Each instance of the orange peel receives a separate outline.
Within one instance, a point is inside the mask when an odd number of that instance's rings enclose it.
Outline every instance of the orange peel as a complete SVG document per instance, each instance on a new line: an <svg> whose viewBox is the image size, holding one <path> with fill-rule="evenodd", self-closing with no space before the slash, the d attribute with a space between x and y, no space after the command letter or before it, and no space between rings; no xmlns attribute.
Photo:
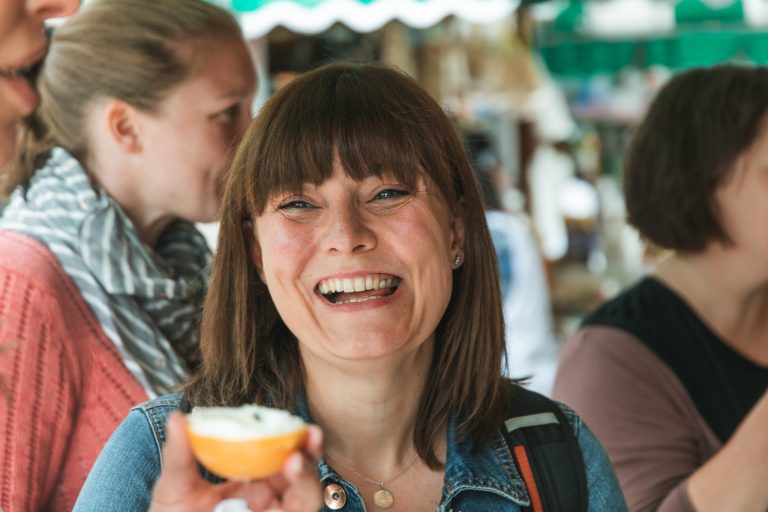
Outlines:
<svg viewBox="0 0 768 512"><path fill-rule="evenodd" d="M222 435L213 435L209 432L202 433L194 427L193 422L187 421L187 431L192 450L199 462L208 470L221 477L231 480L256 480L268 477L281 471L288 457L303 446L307 437L307 427L299 418L300 424L293 423L286 431L270 434L254 433L253 437L242 439L235 439ZM238 408L204 408L210 410L220 409L232 411ZM276 410L259 406L259 410Z"/></svg>

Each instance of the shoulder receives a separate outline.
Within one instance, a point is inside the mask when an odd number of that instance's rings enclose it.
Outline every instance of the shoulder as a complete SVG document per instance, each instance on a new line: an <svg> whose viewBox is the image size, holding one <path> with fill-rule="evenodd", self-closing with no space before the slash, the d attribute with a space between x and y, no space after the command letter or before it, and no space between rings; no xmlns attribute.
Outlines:
<svg viewBox="0 0 768 512"><path fill-rule="evenodd" d="M142 417L152 432L158 447L162 447L165 442L166 436L166 431L165 426L169 417L172 412L181 410L183 398L181 394L172 394L158 397L137 405L132 409L130 415L137 417Z"/></svg>
<svg viewBox="0 0 768 512"><path fill-rule="evenodd" d="M103 341L106 339L101 328L71 277L67 274L56 257L46 245L26 235L7 230L0 229L0 278L3 282L4 292L2 299L8 309L16 313L11 317L21 320L25 314L34 313L39 321L50 320L48 327L59 333L67 332L72 341L81 341L83 335Z"/></svg>
<svg viewBox="0 0 768 512"><path fill-rule="evenodd" d="M166 438L166 421L171 412L178 410L181 402L181 395L170 395L156 398L135 406L114 432L102 450L83 486L74 509L76 512L98 510L115 510L115 493L119 492L120 498L119 510L124 511L148 510L151 501L152 489L160 474L162 466L161 450Z"/></svg>
<svg viewBox="0 0 768 512"><path fill-rule="evenodd" d="M577 332L568 338L562 350L558 374L576 371L582 375L588 371L598 370L609 372L613 371L620 372L625 371L646 373L652 368L659 368L664 365L657 355L633 333L619 327L607 325L589 325L583 327ZM602 373L592 376L599 379L610 379L615 376Z"/></svg>
<svg viewBox="0 0 768 512"><path fill-rule="evenodd" d="M582 327L602 325L616 327L631 333L644 342L651 342L668 331L679 328L682 318L690 314L690 308L681 300L679 296L654 277L648 276L625 289L613 298L603 303L583 319Z"/></svg>
<svg viewBox="0 0 768 512"><path fill-rule="evenodd" d="M22 275L39 284L45 283L49 287L64 287L69 280L55 256L46 245L26 235L8 230L0 229L0 269Z"/></svg>
<svg viewBox="0 0 768 512"><path fill-rule="evenodd" d="M165 443L167 435L166 426L168 418L172 412L180 410L182 399L181 395L175 394L158 397L134 406L122 422L114 432L99 459L110 459L109 452L121 453L125 450L135 450L136 456L159 461L162 448Z"/></svg>
<svg viewBox="0 0 768 512"><path fill-rule="evenodd" d="M547 457L535 459L540 463L546 459L555 457L559 466L574 464L583 468L583 472L577 469L584 477L577 477L573 482L584 481L588 498L589 510L603 510L622 511L626 508L616 475L605 451L600 443L578 414L568 405L527 390L514 389L509 393L524 406L512 410L516 416L510 419L518 425L512 425L508 419L505 425L507 431L523 427L538 426L538 432L524 435L527 445L534 446L538 445L545 446ZM519 410L523 410L525 416L517 416ZM569 429L573 436L567 433ZM563 441L555 442L558 438Z"/></svg>
<svg viewBox="0 0 768 512"><path fill-rule="evenodd" d="M577 439L582 425L581 418L570 406L524 387L510 383L506 391L507 397L506 427L510 430L511 422L524 418L520 426L532 426L535 418L540 418L548 414L551 419L553 414L558 417L556 422L561 423L560 419L564 417Z"/></svg>
<svg viewBox="0 0 768 512"><path fill-rule="evenodd" d="M633 411L642 416L662 402L687 402L686 393L679 379L658 355L634 335L619 328L607 326L591 326L583 328L568 339L562 351L551 396L576 408L592 424L597 424L602 429L602 424L608 417L622 411Z"/></svg>

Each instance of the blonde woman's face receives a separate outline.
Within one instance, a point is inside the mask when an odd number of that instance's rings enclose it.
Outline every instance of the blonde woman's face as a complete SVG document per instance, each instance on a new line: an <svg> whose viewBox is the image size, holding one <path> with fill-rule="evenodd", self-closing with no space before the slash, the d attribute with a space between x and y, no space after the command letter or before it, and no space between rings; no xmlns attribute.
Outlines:
<svg viewBox="0 0 768 512"><path fill-rule="evenodd" d="M162 104L158 112L145 116L141 123L142 161L138 187L145 207L169 216L196 222L211 222L218 217L222 188L231 153L251 119L251 108L256 88L256 76L249 52L242 41L234 40L200 43L190 77L174 89Z"/></svg>
<svg viewBox="0 0 768 512"><path fill-rule="evenodd" d="M276 194L269 202L263 214L256 219L254 261L284 322L298 338L304 360L321 361L333 365L339 362L400 360L433 339L434 331L447 307L452 291L452 260L463 244L463 223L455 217L434 184L422 178L412 190L391 177L370 177L358 182L348 178L337 161L333 176L318 186L307 184L301 193Z"/></svg>
<svg viewBox="0 0 768 512"><path fill-rule="evenodd" d="M49 18L66 16L73 13L79 5L79 0L1 0L0 5L0 124L15 122L33 111L39 103L39 97L23 73L24 70L40 62L45 55L47 42L44 32L44 21Z"/></svg>

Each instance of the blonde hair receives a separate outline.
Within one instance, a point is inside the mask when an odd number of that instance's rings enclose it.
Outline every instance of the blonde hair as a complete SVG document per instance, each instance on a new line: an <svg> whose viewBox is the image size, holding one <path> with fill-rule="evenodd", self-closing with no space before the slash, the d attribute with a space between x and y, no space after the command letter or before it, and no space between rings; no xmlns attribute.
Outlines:
<svg viewBox="0 0 768 512"><path fill-rule="evenodd" d="M410 76L384 65L331 64L298 77L269 100L240 143L232 165L223 202L219 238L201 324L202 367L185 389L185 397L194 405L234 405L254 401L284 408L295 408L304 384L297 340L280 318L266 285L259 279L250 256L254 237L249 220L263 212L267 199L278 190L300 190L302 183L322 183L331 176L335 151L347 175L356 180L388 172L409 185L425 174L436 184L451 210L463 219L466 227L465 264L453 272L453 288L451 300L435 332L435 353L419 409L413 440L420 456L432 467L440 466L435 452L438 435L453 415L457 420L458 434L480 446L496 434L503 418L505 382L501 374L504 349L504 329L496 259L478 188L461 140L439 105Z"/></svg>
<svg viewBox="0 0 768 512"><path fill-rule="evenodd" d="M194 63L194 46L213 40L242 40L242 33L236 20L224 10L199 0L94 0L53 32L49 53L41 70L37 85L41 95L41 105L36 114L22 123L18 139L18 151L4 177L2 188L7 192L27 182L53 145L59 145L83 162L88 158L88 134L84 128L89 110L98 100L105 98L120 99L145 112L153 112L173 88L187 78Z"/></svg>

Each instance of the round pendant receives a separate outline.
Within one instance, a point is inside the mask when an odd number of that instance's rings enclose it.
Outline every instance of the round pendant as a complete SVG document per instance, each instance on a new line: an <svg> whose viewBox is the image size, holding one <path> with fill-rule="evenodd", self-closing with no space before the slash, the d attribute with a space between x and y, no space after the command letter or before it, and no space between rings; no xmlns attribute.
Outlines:
<svg viewBox="0 0 768 512"><path fill-rule="evenodd" d="M383 509L387 509L391 507L394 502L394 498L391 492L386 489L382 487L374 493L373 498L374 504L379 508Z"/></svg>

